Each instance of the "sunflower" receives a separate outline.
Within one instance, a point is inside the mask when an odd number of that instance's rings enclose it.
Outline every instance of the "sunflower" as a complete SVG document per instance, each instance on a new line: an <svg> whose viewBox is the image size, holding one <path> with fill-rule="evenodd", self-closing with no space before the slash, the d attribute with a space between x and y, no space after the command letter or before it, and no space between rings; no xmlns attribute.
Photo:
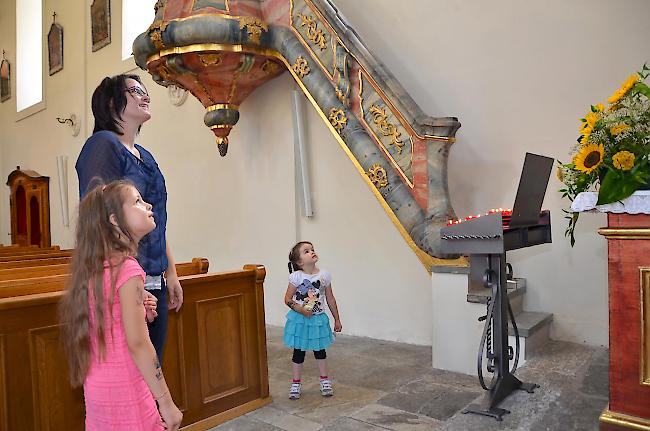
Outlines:
<svg viewBox="0 0 650 431"><path fill-rule="evenodd" d="M627 78L627 79L622 85L607 101L611 104L616 104L640 79L639 73L635 73Z"/></svg>
<svg viewBox="0 0 650 431"><path fill-rule="evenodd" d="M628 151L618 151L613 157L613 164L615 168L626 171L630 170L633 168L635 160L635 155Z"/></svg>
<svg viewBox="0 0 650 431"><path fill-rule="evenodd" d="M579 140L580 144L586 145L589 138L593 130L593 126L589 125L585 122L584 124L580 131L581 136Z"/></svg>
<svg viewBox="0 0 650 431"><path fill-rule="evenodd" d="M611 135L616 136L623 132L624 131L630 128L630 126L626 124L622 123L624 124L621 124L611 127L610 130Z"/></svg>
<svg viewBox="0 0 650 431"><path fill-rule="evenodd" d="M604 149L603 144L589 144L583 146L574 158L575 169L586 173L590 173L603 163Z"/></svg>

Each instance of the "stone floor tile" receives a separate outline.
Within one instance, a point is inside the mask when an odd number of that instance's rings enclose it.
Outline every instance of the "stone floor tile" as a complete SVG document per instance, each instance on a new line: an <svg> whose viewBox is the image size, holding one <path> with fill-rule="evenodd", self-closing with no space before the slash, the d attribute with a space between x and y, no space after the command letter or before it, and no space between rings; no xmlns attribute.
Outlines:
<svg viewBox="0 0 650 431"><path fill-rule="evenodd" d="M342 417L334 421L330 424L323 428L323 431L381 431L381 430L385 431L387 428L377 426L358 420L347 417Z"/></svg>
<svg viewBox="0 0 650 431"><path fill-rule="evenodd" d="M419 415L401 410L378 404L371 404L349 416L355 419L391 430L396 431L428 431L437 429L441 422L424 415Z"/></svg>
<svg viewBox="0 0 650 431"><path fill-rule="evenodd" d="M489 431L493 430L542 431L588 430L597 429L598 417L607 402L608 349L563 342L551 341L514 374L521 380L542 385L532 394L521 391L514 392L498 406L512 411L500 422L488 417L459 413L470 402L479 402L484 395L476 377L431 368L430 347L425 347L340 335L328 350L329 375L333 378L335 397L329 398L320 397L317 365L310 351L305 362L303 377L303 397L295 402L287 399L291 376L291 350L282 344L282 327L267 327L269 380L272 404L214 429L232 431L318 430L327 431L352 430L367 431L388 430L401 431L430 429L449 431Z"/></svg>
<svg viewBox="0 0 650 431"><path fill-rule="evenodd" d="M594 349L584 345L566 342L555 341L548 343L532 358L527 361L526 366L530 368L536 368L550 372L554 372L570 376L576 376L579 371L584 368L591 358Z"/></svg>
<svg viewBox="0 0 650 431"><path fill-rule="evenodd" d="M250 413L248 415L262 422L269 424L286 431L317 431L322 429L322 425L320 424L295 415L287 414L286 412L272 406L266 406Z"/></svg>
<svg viewBox="0 0 650 431"><path fill-rule="evenodd" d="M592 430L597 431L599 428L599 416L607 404L607 400L590 397L574 391L566 391L549 405L547 409L540 411L539 419L529 428L532 431L555 430L574 430L587 431Z"/></svg>
<svg viewBox="0 0 650 431"><path fill-rule="evenodd" d="M390 393L378 401L379 404L395 408L416 414L425 415L438 420L446 420L458 412L468 404L479 396L478 392L458 389L447 385L432 384L421 379L419 379L401 387L398 391Z"/></svg>
<svg viewBox="0 0 650 431"><path fill-rule="evenodd" d="M341 417L349 416L369 404L372 404L385 395L385 392L353 386L338 384L334 383L334 396L330 397L321 397L319 390L313 391L303 392L303 397L294 404L298 409L294 414L310 420L316 422L326 425Z"/></svg>
<svg viewBox="0 0 650 431"><path fill-rule="evenodd" d="M609 390L609 366L606 364L592 362L589 366L583 379L580 387L580 391L585 394L597 397L608 398Z"/></svg>
<svg viewBox="0 0 650 431"><path fill-rule="evenodd" d="M234 419L212 428L207 431L283 431L282 429L266 423L257 420L246 415Z"/></svg>

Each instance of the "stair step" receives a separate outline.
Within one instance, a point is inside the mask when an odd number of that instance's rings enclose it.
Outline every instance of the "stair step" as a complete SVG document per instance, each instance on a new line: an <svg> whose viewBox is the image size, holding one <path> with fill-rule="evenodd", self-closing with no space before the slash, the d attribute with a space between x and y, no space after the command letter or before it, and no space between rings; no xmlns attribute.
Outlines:
<svg viewBox="0 0 650 431"><path fill-rule="evenodd" d="M507 281L508 297L510 301L513 312L515 315L521 312L521 306L523 303L523 295L526 291L526 279L522 278L515 278ZM480 303L487 304L487 299L491 297L491 290L486 288L479 290L470 290L467 295L467 302L476 303Z"/></svg>
<svg viewBox="0 0 650 431"><path fill-rule="evenodd" d="M520 337L524 337L526 338L531 336L535 333L545 328L548 329L548 327L552 321L553 317L553 313L538 312L524 311L515 315L515 318ZM509 335L514 335L514 331L510 323L508 330Z"/></svg>

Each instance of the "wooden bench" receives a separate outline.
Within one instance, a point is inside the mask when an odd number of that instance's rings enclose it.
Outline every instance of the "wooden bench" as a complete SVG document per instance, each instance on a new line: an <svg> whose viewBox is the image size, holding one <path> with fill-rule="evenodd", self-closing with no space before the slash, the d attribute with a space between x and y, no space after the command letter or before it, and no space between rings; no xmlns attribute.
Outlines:
<svg viewBox="0 0 650 431"><path fill-rule="evenodd" d="M170 310L168 338L162 366L173 398L184 414L182 429L195 431L206 430L271 402L269 395L263 294L264 266L246 265L243 270L181 277L185 302L179 313ZM81 431L84 427L84 411L82 389L71 389L68 383L65 361L60 351L57 307L63 291L52 292L0 299L0 430L34 430L43 429Z"/></svg>
<svg viewBox="0 0 650 431"><path fill-rule="evenodd" d="M69 264L62 264L58 265L40 266L8 269L0 269L0 298L5 298L28 295L39 293L53 292L63 290L68 276ZM193 258L191 262L180 263L176 264L176 269L179 276L188 275L204 274L208 272L209 263L207 259L203 258Z"/></svg>
<svg viewBox="0 0 650 431"><path fill-rule="evenodd" d="M36 266L56 265L60 264L69 263L71 259L68 255L63 257L46 258L34 259L20 260L16 260L5 262L0 262L0 269L6 269L27 267Z"/></svg>
<svg viewBox="0 0 650 431"><path fill-rule="evenodd" d="M51 247L42 248L34 247L20 247L16 248L12 247L4 249L0 247L0 256L16 255L16 256L28 254L43 253L53 252L56 251L60 251L60 246L53 246Z"/></svg>
<svg viewBox="0 0 650 431"><path fill-rule="evenodd" d="M59 250L61 251L41 252L35 252L32 254L10 255L0 256L0 263L5 262L11 262L17 260L29 260L49 258L62 257L72 257L72 250Z"/></svg>

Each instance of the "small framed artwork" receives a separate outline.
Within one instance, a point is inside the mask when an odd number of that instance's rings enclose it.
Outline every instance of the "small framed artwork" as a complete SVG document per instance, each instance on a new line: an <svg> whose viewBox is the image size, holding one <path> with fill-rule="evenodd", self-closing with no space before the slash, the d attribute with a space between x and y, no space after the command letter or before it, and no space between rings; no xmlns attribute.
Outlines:
<svg viewBox="0 0 650 431"><path fill-rule="evenodd" d="M10 63L4 57L4 50L3 55L2 61L0 64L0 102L4 102L11 98L11 92L10 69Z"/></svg>
<svg viewBox="0 0 650 431"><path fill-rule="evenodd" d="M50 76L58 72L63 69L63 28L57 23L53 22L50 28L48 35L49 72Z"/></svg>
<svg viewBox="0 0 650 431"><path fill-rule="evenodd" d="M92 45L92 51L94 52L110 44L111 40L110 6L110 0L94 0L91 6L91 23Z"/></svg>

